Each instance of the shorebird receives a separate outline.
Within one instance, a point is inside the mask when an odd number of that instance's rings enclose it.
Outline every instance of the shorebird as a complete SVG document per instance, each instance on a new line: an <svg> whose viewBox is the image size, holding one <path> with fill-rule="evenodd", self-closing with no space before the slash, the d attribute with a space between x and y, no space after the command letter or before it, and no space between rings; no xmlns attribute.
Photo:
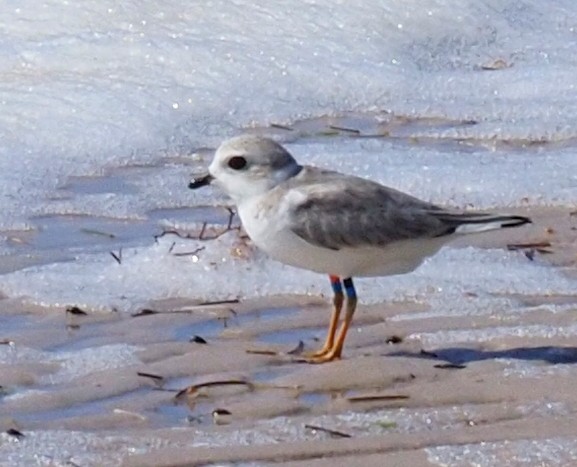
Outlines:
<svg viewBox="0 0 577 467"><path fill-rule="evenodd" d="M497 229L515 227L530 223L530 219L524 216L477 212L462 212L438 206L369 180L316 167L300 165L285 148L271 139L245 134L223 142L217 150L207 173L194 177L188 188L197 189L214 182L235 202L244 229L255 244L274 259L289 265L329 275L333 293L333 310L324 344L320 349L307 355L307 361L314 363L328 362L341 357L346 336L357 305L357 296L352 277L397 275L411 272L448 242L460 236ZM339 330L338 326L344 304L345 313Z"/></svg>

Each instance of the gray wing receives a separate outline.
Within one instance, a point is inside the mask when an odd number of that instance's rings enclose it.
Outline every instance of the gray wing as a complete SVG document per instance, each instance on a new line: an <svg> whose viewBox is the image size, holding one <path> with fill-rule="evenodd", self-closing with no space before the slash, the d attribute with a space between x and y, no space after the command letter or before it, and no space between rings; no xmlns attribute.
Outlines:
<svg viewBox="0 0 577 467"><path fill-rule="evenodd" d="M531 222L529 218L523 216L473 212L456 212L425 202L406 194L365 179L305 166L302 171L288 182L285 189L294 190L300 193L299 202L292 205L290 213L290 227L293 232L311 244L335 250L345 247L366 246L384 246L396 241L412 239L441 237L455 233L474 233L499 228L517 227Z"/></svg>
<svg viewBox="0 0 577 467"><path fill-rule="evenodd" d="M419 200L408 195L364 179L346 176L332 172L317 170L304 176L300 183L291 187L305 195L299 203L292 206L290 227L293 232L311 244L337 250L343 247L366 246L382 246L401 240L441 236L453 233L461 222L446 222L436 214L450 214L439 207Z"/></svg>

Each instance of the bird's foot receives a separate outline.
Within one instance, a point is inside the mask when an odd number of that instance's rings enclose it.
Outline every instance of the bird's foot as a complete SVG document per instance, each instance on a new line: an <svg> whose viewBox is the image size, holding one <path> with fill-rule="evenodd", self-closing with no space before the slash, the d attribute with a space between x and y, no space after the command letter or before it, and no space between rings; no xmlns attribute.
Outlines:
<svg viewBox="0 0 577 467"><path fill-rule="evenodd" d="M327 354L331 351L331 347L330 346L324 345L323 347L315 351L311 352L307 352L303 353L303 357L307 359L321 357Z"/></svg>
<svg viewBox="0 0 577 467"><path fill-rule="evenodd" d="M324 347L315 352L304 354L303 357L302 362L314 364L326 363L332 361L341 359L341 350L334 347L331 348Z"/></svg>

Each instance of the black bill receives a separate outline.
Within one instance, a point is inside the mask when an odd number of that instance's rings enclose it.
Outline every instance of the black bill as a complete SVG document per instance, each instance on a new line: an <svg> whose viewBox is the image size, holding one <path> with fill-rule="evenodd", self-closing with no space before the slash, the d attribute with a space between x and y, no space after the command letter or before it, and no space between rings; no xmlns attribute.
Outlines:
<svg viewBox="0 0 577 467"><path fill-rule="evenodd" d="M193 177L189 184L189 188L192 189L197 189L210 184L213 180L213 176L209 174L205 174Z"/></svg>

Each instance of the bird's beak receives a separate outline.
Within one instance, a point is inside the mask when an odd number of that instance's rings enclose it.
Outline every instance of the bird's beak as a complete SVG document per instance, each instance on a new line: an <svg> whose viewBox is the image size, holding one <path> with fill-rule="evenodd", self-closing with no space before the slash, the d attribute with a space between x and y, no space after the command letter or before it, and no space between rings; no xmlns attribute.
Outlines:
<svg viewBox="0 0 577 467"><path fill-rule="evenodd" d="M205 186L210 184L213 180L215 178L211 175L209 174L200 174L202 175L194 176L192 179L189 184L189 188L194 190Z"/></svg>

